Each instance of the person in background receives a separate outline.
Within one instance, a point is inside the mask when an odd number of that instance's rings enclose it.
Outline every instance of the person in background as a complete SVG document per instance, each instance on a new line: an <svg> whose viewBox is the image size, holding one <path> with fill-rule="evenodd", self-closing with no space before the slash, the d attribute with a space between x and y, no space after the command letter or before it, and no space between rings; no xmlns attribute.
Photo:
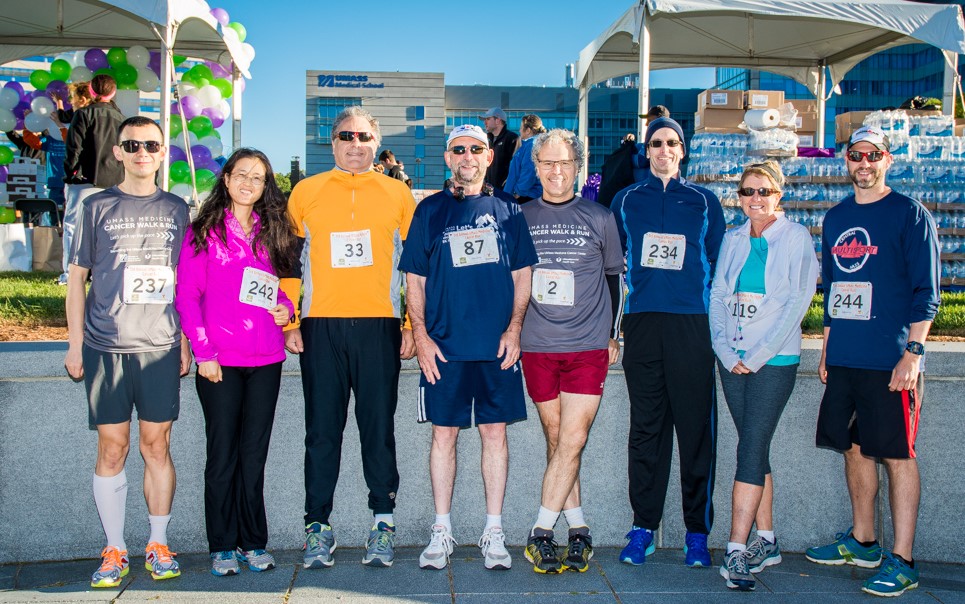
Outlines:
<svg viewBox="0 0 965 604"><path fill-rule="evenodd" d="M519 148L512 157L504 191L514 196L520 204L541 196L542 190L532 157L532 151L534 136L546 132L538 115L528 114L523 117L520 129Z"/></svg>
<svg viewBox="0 0 965 604"><path fill-rule="evenodd" d="M724 235L711 292L709 314L712 340L724 394L738 433L737 468L733 486L731 528L725 559L719 570L729 588L748 592L755 588L754 574L782 561L773 521L774 488L769 457L771 443L777 424L793 390L800 361L801 323L815 293L818 268L809 229L787 220L778 208L785 179L778 162L768 161L747 166L741 176L737 191L747 222ZM756 524L758 534L750 546L746 545L752 525Z"/></svg>
<svg viewBox="0 0 965 604"><path fill-rule="evenodd" d="M488 183L500 189L504 188L513 154L517 147L518 134L509 130L507 124L507 115L500 107L493 107L480 117L484 122L490 148L494 154L494 158L485 174L484 182Z"/></svg>
<svg viewBox="0 0 965 604"><path fill-rule="evenodd" d="M643 179L646 175L646 150L643 146L636 143L636 134L628 133L622 140L620 146L611 154L605 158L602 168L600 187L596 202L609 208L615 195L628 186ZM645 118L647 124L658 118L670 118L670 111L664 105L656 105L650 108Z"/></svg>
<svg viewBox="0 0 965 604"><path fill-rule="evenodd" d="M263 491L266 463L285 354L283 327L294 315L294 305L279 287L279 275L290 274L297 259L297 241L288 216L286 199L277 186L268 158L260 151L242 147L229 156L216 187L203 203L185 238L180 257L175 304L197 363L196 387L204 415L207 444L205 475L205 521L213 574L220 577L239 573L239 561L246 562L253 572L275 568L275 559L267 552L268 530Z"/></svg>
<svg viewBox="0 0 965 604"><path fill-rule="evenodd" d="M379 156L379 163L383 168L383 173L392 178L405 182L408 178L401 163L397 161L394 153L390 150L386 149L381 152Z"/></svg>
<svg viewBox="0 0 965 604"><path fill-rule="evenodd" d="M52 94L52 98L55 102L56 106L56 111L52 117L58 122L63 125L68 126L72 120L75 111L88 105L92 102L89 82L76 82L68 85L68 99L71 106L70 110L66 108L62 97L56 93Z"/></svg>

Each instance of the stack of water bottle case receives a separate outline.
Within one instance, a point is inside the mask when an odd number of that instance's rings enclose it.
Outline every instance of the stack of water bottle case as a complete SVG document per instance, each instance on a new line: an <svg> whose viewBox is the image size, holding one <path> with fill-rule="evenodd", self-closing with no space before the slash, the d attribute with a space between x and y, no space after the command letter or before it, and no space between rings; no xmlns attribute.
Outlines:
<svg viewBox="0 0 965 604"><path fill-rule="evenodd" d="M841 150L833 157L788 157L794 133L777 127L771 131L750 131L746 133L697 132L690 143L690 160L687 170L688 178L712 190L721 199L729 228L745 222L736 193L737 181L745 165L769 156L780 162L788 181L781 203L788 219L810 227L816 252L820 252L822 222L827 209L851 193L852 189ZM894 162L886 181L897 190L923 202L935 218L942 249L942 286L965 286L965 136L956 136L954 120L951 116L933 115L910 115L902 110L869 112L862 123L882 127L890 137Z"/></svg>

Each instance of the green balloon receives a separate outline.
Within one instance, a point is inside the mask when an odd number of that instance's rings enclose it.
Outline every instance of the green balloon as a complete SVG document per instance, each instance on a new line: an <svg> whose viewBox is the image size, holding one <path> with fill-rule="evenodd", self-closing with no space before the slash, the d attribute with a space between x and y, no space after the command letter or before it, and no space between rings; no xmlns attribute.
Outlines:
<svg viewBox="0 0 965 604"><path fill-rule="evenodd" d="M169 122L169 137L173 139L180 135L183 130L181 119L181 115L172 115Z"/></svg>
<svg viewBox="0 0 965 604"><path fill-rule="evenodd" d="M214 79L213 73L210 68L206 65L202 64L198 64L192 67L191 71L195 73L194 78L195 80L202 78L209 80Z"/></svg>
<svg viewBox="0 0 965 604"><path fill-rule="evenodd" d="M177 54L173 55L173 62L175 66L179 66L186 61L187 57L186 56L176 55Z"/></svg>
<svg viewBox="0 0 965 604"><path fill-rule="evenodd" d="M196 77L192 83L199 89L210 84L211 83L209 79L202 77Z"/></svg>
<svg viewBox="0 0 965 604"><path fill-rule="evenodd" d="M226 79L219 79L221 78L211 81L211 85L215 86L221 94L222 98L229 98L233 91L232 87L232 83Z"/></svg>
<svg viewBox="0 0 965 604"><path fill-rule="evenodd" d="M108 68L101 68L94 72L94 75L108 75L116 81L117 80L115 70Z"/></svg>
<svg viewBox="0 0 965 604"><path fill-rule="evenodd" d="M209 191L214 188L217 182L217 176L211 171L207 169L198 169L195 174L195 178L197 189L204 192Z"/></svg>
<svg viewBox="0 0 965 604"><path fill-rule="evenodd" d="M136 85L138 74L136 67L126 64L115 67L116 78L118 85Z"/></svg>
<svg viewBox="0 0 965 604"><path fill-rule="evenodd" d="M244 42L246 38L247 34L246 29L240 22L231 22L226 26L236 31L238 35L239 41Z"/></svg>
<svg viewBox="0 0 965 604"><path fill-rule="evenodd" d="M10 163L13 159L14 155L13 151L8 147L4 146L0 146L0 165L6 165Z"/></svg>
<svg viewBox="0 0 965 604"><path fill-rule="evenodd" d="M14 208L4 207L0 207L0 224L13 224L16 220L16 212Z"/></svg>
<svg viewBox="0 0 965 604"><path fill-rule="evenodd" d="M212 121L206 116L197 116L189 121L188 126L188 130L196 135L199 139L203 138L211 133L213 129Z"/></svg>
<svg viewBox="0 0 965 604"><path fill-rule="evenodd" d="M66 60L58 59L51 64L50 71L52 79L60 81L67 81L70 76L72 68L70 64Z"/></svg>
<svg viewBox="0 0 965 604"><path fill-rule="evenodd" d="M122 48L118 47L114 47L109 50L107 54L107 59L110 66L116 68L122 65L126 65L127 63L126 51Z"/></svg>
<svg viewBox="0 0 965 604"><path fill-rule="evenodd" d="M137 90L139 89L136 83L117 83L117 89L122 90Z"/></svg>
<svg viewBox="0 0 965 604"><path fill-rule="evenodd" d="M189 164L185 161L176 161L171 164L170 169L170 180L174 183L190 183L190 173L191 175Z"/></svg>
<svg viewBox="0 0 965 604"><path fill-rule="evenodd" d="M51 80L51 73L41 70L35 70L29 75L29 80L36 90L44 91Z"/></svg>

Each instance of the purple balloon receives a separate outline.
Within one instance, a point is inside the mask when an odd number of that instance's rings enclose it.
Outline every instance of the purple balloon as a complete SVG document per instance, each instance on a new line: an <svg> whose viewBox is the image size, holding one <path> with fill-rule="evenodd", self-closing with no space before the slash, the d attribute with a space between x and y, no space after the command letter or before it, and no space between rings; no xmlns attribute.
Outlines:
<svg viewBox="0 0 965 604"><path fill-rule="evenodd" d="M179 147L178 147L172 145L169 147L170 163L173 163L179 161L186 161L187 157L184 151Z"/></svg>
<svg viewBox="0 0 965 604"><path fill-rule="evenodd" d="M217 79L221 79L230 78L230 74L229 70L219 63L211 61L206 61L205 64L211 69L213 77Z"/></svg>
<svg viewBox="0 0 965 604"><path fill-rule="evenodd" d="M17 118L17 121L14 129L17 130L23 130L25 126L23 118Z"/></svg>
<svg viewBox="0 0 965 604"><path fill-rule="evenodd" d="M92 72L96 72L97 70L110 67L109 65L106 54L102 49L97 48L93 48L86 51L84 59L85 60L85 64Z"/></svg>
<svg viewBox="0 0 965 604"><path fill-rule="evenodd" d="M202 165L196 165L196 169L205 169L209 170L217 175L221 172L221 166L218 162L212 159Z"/></svg>
<svg viewBox="0 0 965 604"><path fill-rule="evenodd" d="M18 94L18 95L22 97L24 93L24 89L22 85L18 82L14 81L10 81L5 84L4 88L9 88L15 90Z"/></svg>
<svg viewBox="0 0 965 604"><path fill-rule="evenodd" d="M7 181L8 170L7 166L3 165L5 166L0 166L0 183L6 183Z"/></svg>
<svg viewBox="0 0 965 604"><path fill-rule="evenodd" d="M30 106L29 102L22 101L16 105L12 111L14 115L18 120L18 123L24 119L25 115L25 111L29 110Z"/></svg>
<svg viewBox="0 0 965 604"><path fill-rule="evenodd" d="M206 108L202 110L201 115L208 117L211 121L214 129L220 128L223 124L225 120L220 111L216 108Z"/></svg>
<svg viewBox="0 0 965 604"><path fill-rule="evenodd" d="M188 121L200 115L203 109L203 107L199 99L193 96L188 95L181 98L181 101L183 114Z"/></svg>
<svg viewBox="0 0 965 604"><path fill-rule="evenodd" d="M191 147L191 154L196 166L201 165L206 165L213 160L209 149L203 145L197 144Z"/></svg>
<svg viewBox="0 0 965 604"><path fill-rule="evenodd" d="M173 101L171 104L171 111L172 115L180 115L180 106L178 102L179 101Z"/></svg>
<svg viewBox="0 0 965 604"><path fill-rule="evenodd" d="M35 90L27 94L28 102L40 97L49 97L46 91Z"/></svg>
<svg viewBox="0 0 965 604"><path fill-rule="evenodd" d="M54 92L61 96L66 96L67 94L68 85L64 82L59 80L54 80L49 83L46 89L49 97L49 93Z"/></svg>
<svg viewBox="0 0 965 604"><path fill-rule="evenodd" d="M228 25L230 22L230 18L228 13L222 8L215 8L210 10L210 13L223 27Z"/></svg>

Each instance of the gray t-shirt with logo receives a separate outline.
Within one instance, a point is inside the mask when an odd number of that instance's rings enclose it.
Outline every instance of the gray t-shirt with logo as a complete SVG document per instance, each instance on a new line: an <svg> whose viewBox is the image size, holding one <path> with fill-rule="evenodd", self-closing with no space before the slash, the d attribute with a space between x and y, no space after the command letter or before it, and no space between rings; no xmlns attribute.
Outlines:
<svg viewBox="0 0 965 604"><path fill-rule="evenodd" d="M173 305L174 272L189 219L189 209L182 199L159 189L149 196L133 196L113 187L85 199L69 255L70 263L91 270L91 285L86 301L84 341L87 346L103 352L130 353L172 349L180 345L180 321Z"/></svg>
<svg viewBox="0 0 965 604"><path fill-rule="evenodd" d="M577 196L570 202L555 205L537 198L521 206L539 257L539 263L533 267L533 288L521 335L521 349L527 352L579 352L607 348L613 321L610 298L605 276L619 274L624 271L624 259L615 219L608 208Z"/></svg>

